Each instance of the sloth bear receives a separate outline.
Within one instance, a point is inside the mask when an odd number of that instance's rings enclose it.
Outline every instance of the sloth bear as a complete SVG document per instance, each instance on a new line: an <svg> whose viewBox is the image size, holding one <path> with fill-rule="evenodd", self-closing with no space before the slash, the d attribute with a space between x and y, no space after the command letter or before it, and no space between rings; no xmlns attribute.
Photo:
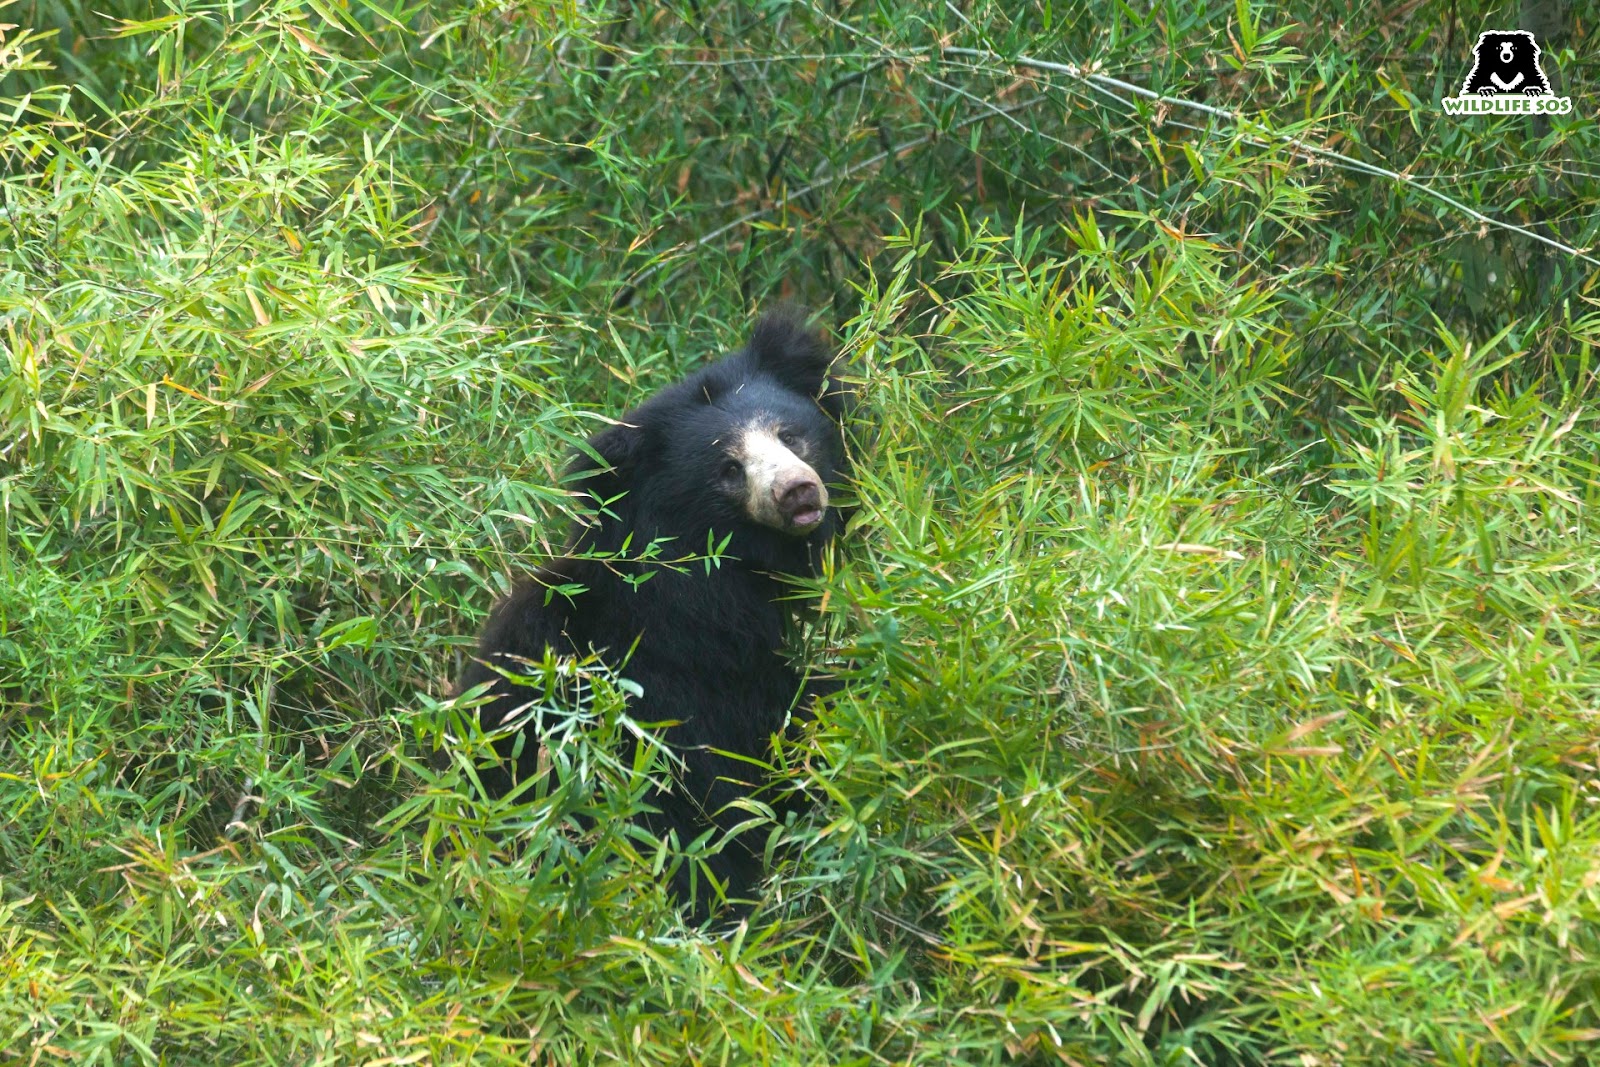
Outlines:
<svg viewBox="0 0 1600 1067"><path fill-rule="evenodd" d="M1474 63L1462 87L1461 96L1473 94L1488 96L1511 94L1538 96L1550 94L1551 90L1539 64L1540 50L1532 33L1525 31L1486 31L1481 33L1474 49Z"/></svg>
<svg viewBox="0 0 1600 1067"><path fill-rule="evenodd" d="M457 692L492 680L491 699L479 712L485 730L513 722L539 694L512 684L495 667L526 673L521 661L593 653L643 690L629 705L629 714L645 723L672 723L661 736L676 758L672 786L649 795L651 831L687 844L713 825L725 831L749 816L728 804L755 792L762 784L755 761L768 762L774 735L783 732L791 710L807 715L809 701L825 692L819 682L804 683L780 651L793 604L785 576L810 576L840 521L827 487L844 473L844 392L829 372L833 354L794 309L779 309L759 321L747 346L656 394L591 439L568 467L588 518L569 537L567 555L545 565L493 610ZM706 862L729 899L748 897L764 873L760 853L734 839ZM516 761L504 742L501 763L479 774L485 789L498 796L536 773L538 722L530 722ZM638 560L645 546L667 538L661 559L678 559L727 542L715 567L697 560L674 568ZM681 865L672 890L698 921L708 916L712 892L692 893L688 864ZM583 587L571 597L555 590L561 586Z"/></svg>

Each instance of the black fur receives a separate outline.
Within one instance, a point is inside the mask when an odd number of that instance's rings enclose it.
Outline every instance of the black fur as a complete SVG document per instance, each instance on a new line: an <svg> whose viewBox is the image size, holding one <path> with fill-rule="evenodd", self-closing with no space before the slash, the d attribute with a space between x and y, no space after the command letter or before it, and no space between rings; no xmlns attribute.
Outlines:
<svg viewBox="0 0 1600 1067"><path fill-rule="evenodd" d="M560 655L585 655L591 650L644 690L629 711L640 722L677 722L662 735L683 764L672 791L654 794L651 829L689 843L713 823L725 830L750 816L727 805L762 786L753 764L713 753L716 748L766 762L792 708L802 714L812 694L780 652L794 601L784 577L813 575L820 551L838 530L838 509L829 506L820 525L804 537L759 525L746 516L739 497L716 479L727 430L758 413L802 434L796 451L828 485L843 475L843 392L829 373L832 353L795 312L776 312L760 320L747 347L668 387L595 436L568 467L586 504L587 521L569 539L568 553L614 553L636 557L656 538L670 538L660 557L669 560L698 553L732 535L718 568L694 562L675 568L620 559L561 558L545 566L493 611L459 689L492 680L494 699L479 712L487 728L510 721L535 694L512 685L489 664L518 669L518 658L539 661L548 647ZM764 872L757 848L733 842L708 863L730 898L748 896ZM532 723L519 757L481 771L485 788L498 795L535 773L537 723ZM696 918L706 916L711 895L701 881L692 909ZM673 885L680 901L691 901L687 864ZM569 582L585 588L570 599L548 589ZM637 586L624 580L648 569L656 573Z"/></svg>
<svg viewBox="0 0 1600 1067"><path fill-rule="evenodd" d="M1510 94L1536 96L1549 94L1551 90L1539 64L1540 50L1532 33L1525 31L1486 31L1481 34L1474 50L1474 64L1463 85L1461 96L1472 94L1490 96ZM1498 85L1494 79L1497 75L1500 80Z"/></svg>

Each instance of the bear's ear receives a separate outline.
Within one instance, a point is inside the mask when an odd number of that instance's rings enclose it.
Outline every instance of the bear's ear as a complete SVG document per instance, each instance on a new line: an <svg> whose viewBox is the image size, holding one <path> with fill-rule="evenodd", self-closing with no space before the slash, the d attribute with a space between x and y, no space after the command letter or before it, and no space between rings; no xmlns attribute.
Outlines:
<svg viewBox="0 0 1600 1067"><path fill-rule="evenodd" d="M617 423L591 436L587 442L587 449L580 449L573 456L567 467L566 479L575 491L589 499L588 505L592 507L602 506L624 493L632 483L634 470L642 450L644 435L642 427L625 423Z"/></svg>
<svg viewBox="0 0 1600 1067"><path fill-rule="evenodd" d="M766 313L756 325L747 349L754 369L772 376L786 387L812 398L818 398L823 392L833 354L820 332L808 327L805 314L797 308L782 306Z"/></svg>

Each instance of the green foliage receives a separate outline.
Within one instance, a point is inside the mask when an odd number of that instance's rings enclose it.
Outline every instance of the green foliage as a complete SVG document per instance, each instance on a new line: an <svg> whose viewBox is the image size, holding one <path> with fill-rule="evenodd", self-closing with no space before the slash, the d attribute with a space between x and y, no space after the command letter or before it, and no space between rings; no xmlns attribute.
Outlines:
<svg viewBox="0 0 1600 1067"><path fill-rule="evenodd" d="M0 39L0 628L0 1057L8 1062L1571 1063L1600 1035L1600 733L1600 481L1593 259L1599 215L1590 27L1527 4L1570 117L1446 119L1433 102L1459 87L1477 31L1509 25L1502 11L1431 3L1358 21L1320 0L1127 6L956 4L111 4L37 0L8 6ZM740 338L754 307L782 292L829 311L857 387L855 519L815 587L822 613L796 650L849 682L780 762L814 807L781 828L754 802L748 820L779 868L763 908L733 931L686 931L660 889L673 864L696 864L723 841L657 842L627 819L671 760L625 712L630 682L595 662L530 664L553 726L547 778L495 803L469 798L483 737L466 702L445 700L472 630L511 576L559 548L562 455L609 416Z"/></svg>

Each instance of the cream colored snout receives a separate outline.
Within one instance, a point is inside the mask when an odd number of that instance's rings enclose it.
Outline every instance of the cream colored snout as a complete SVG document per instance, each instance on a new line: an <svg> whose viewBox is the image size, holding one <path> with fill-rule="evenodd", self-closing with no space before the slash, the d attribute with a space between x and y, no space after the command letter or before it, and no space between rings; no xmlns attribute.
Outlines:
<svg viewBox="0 0 1600 1067"><path fill-rule="evenodd" d="M746 507L752 520L776 529L799 534L809 533L822 523L828 504L827 490L814 469L780 440L776 432L764 428L747 430L741 439L738 453L745 470L746 484Z"/></svg>

